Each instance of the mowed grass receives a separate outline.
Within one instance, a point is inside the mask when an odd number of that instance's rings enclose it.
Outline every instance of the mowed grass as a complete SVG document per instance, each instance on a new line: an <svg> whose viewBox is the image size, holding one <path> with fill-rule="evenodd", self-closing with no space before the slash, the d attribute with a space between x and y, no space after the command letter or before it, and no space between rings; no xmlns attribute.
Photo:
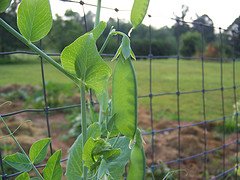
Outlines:
<svg viewBox="0 0 240 180"><path fill-rule="evenodd" d="M204 62L204 88L207 92L204 94L206 119L211 120L221 118L223 115L223 102L224 104L224 114L230 119L233 112L234 97L233 84L233 62L223 63L222 70L222 77L224 90L223 93L223 99L221 90L207 91L221 88L221 67L219 62ZM152 81L151 85L153 97L152 109L153 109L154 120L178 120L177 91L177 60L170 59L168 60L152 60ZM31 60L37 63L19 64L0 64L0 86L3 86L11 84L22 84L41 85L41 73L40 64L37 57L36 57ZM179 65L179 86L180 92L190 92L201 91L203 86L202 81L202 66L201 61L180 60ZM179 111L181 121L201 121L204 119L203 114L203 92L197 92L195 93L191 93L181 94L179 97ZM138 88L139 96L148 96L150 92L150 64L148 60L144 60L134 62L138 81ZM62 83L72 85L73 83L67 78L50 65L48 63L44 63L45 78L47 82ZM139 106L147 112L150 112L150 101L148 97L139 98ZM236 62L236 83L238 87L240 84L240 62ZM240 89L237 89L237 98L240 93Z"/></svg>

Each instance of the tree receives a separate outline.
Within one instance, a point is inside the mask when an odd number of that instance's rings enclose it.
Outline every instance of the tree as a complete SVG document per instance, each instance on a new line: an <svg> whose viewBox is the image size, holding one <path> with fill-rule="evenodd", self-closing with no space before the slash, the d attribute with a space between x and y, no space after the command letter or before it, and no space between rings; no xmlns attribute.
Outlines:
<svg viewBox="0 0 240 180"><path fill-rule="evenodd" d="M50 32L48 36L44 39L43 43L44 43L43 47L46 49L57 51L59 52L63 50L64 46L65 47L74 41L74 40L85 32L85 23L84 18L79 15L78 13L71 10L67 10L65 13L64 17L57 15L56 14L56 18L53 22L53 27ZM91 28L93 27L93 15L90 11L86 14L87 24L88 22L88 27Z"/></svg>
<svg viewBox="0 0 240 180"><path fill-rule="evenodd" d="M11 51L16 50L21 48L22 49L26 47L21 43L20 42L15 40L15 37L9 34L5 29L1 28L0 29L0 35L1 33L0 40L0 51L4 52L5 51ZM19 0L14 0L11 5L8 9L6 13L2 13L1 16L1 18L5 20L7 22L15 29L17 29L17 25L16 20L17 19L16 14L17 7L19 3Z"/></svg>
<svg viewBox="0 0 240 180"><path fill-rule="evenodd" d="M234 45L235 51L235 55L238 55L239 57L240 53L240 15L239 17L235 19L233 23L227 28L228 34L230 34L230 39L229 37L231 45Z"/></svg>
<svg viewBox="0 0 240 180"><path fill-rule="evenodd" d="M214 41L215 40L214 29L213 22L209 17L209 16L205 14L201 16L198 16L197 14L197 19L193 21L193 27L192 29L199 32L199 33L203 33L204 35L204 39L206 43L209 43Z"/></svg>
<svg viewBox="0 0 240 180"><path fill-rule="evenodd" d="M188 32L182 35L181 38L181 42L180 51L181 55L185 56L186 57L191 57L196 54L196 53L200 51L201 45L201 34L195 31L196 32Z"/></svg>
<svg viewBox="0 0 240 180"><path fill-rule="evenodd" d="M178 38L183 34L189 31L190 29L189 25L185 22L184 21L184 20L186 16L188 11L189 11L189 7L185 5L182 5L182 11L180 16L175 15L176 22L173 26L172 29L174 30L174 34L176 38Z"/></svg>

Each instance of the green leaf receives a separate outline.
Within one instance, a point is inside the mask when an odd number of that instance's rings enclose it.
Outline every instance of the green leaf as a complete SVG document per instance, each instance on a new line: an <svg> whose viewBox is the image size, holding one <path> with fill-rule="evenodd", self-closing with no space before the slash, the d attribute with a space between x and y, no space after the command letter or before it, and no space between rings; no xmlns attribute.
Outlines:
<svg viewBox="0 0 240 180"><path fill-rule="evenodd" d="M28 173L26 172L23 173L18 176L17 176L15 180L30 180L30 177Z"/></svg>
<svg viewBox="0 0 240 180"><path fill-rule="evenodd" d="M120 56L117 63L116 64L113 75L112 92L112 102L113 114L115 114L115 124L118 130L124 135L132 139L133 139L136 131L137 125L137 91L136 78L132 63L130 59L124 60L123 56L121 54Z"/></svg>
<svg viewBox="0 0 240 180"><path fill-rule="evenodd" d="M9 6L11 2L11 0L1 0L0 5L0 13L4 12Z"/></svg>
<svg viewBox="0 0 240 180"><path fill-rule="evenodd" d="M116 34L118 34L122 36L122 41L117 51L112 60L112 61L117 59L120 55L123 55L124 59L127 59L131 57L135 60L136 60L136 58L131 48L130 41L129 37L124 33L117 31Z"/></svg>
<svg viewBox="0 0 240 180"><path fill-rule="evenodd" d="M84 162L84 166L89 167L87 168L91 169L91 166L96 162L93 156L92 157L92 152L94 148L97 144L97 143L101 143L103 140L100 142L101 141L97 141L99 142L95 141L91 136L85 144L83 149L83 153L82 157Z"/></svg>
<svg viewBox="0 0 240 180"><path fill-rule="evenodd" d="M105 63L99 54L92 33L88 33L80 37L71 44L65 48L61 54L61 59L63 68L80 79L85 83L87 87L92 89L97 93L101 93L104 89L104 82L109 78L111 74L111 70L109 66Z"/></svg>
<svg viewBox="0 0 240 180"><path fill-rule="evenodd" d="M45 158L47 154L47 150L49 143L50 145L51 139L49 138L45 138L40 140L39 140L33 143L33 144L30 149L29 153L29 157L33 164L37 164L43 161Z"/></svg>
<svg viewBox="0 0 240 180"><path fill-rule="evenodd" d="M31 162L28 159L24 154L18 152L11 155L8 155L3 159L4 161L5 162L12 167L19 171L25 171L27 172L31 170L32 168Z"/></svg>
<svg viewBox="0 0 240 180"><path fill-rule="evenodd" d="M43 176L45 180L60 180L62 177L62 172L63 174L62 168L60 162L62 154L61 150L59 150L55 152L48 160L46 166L43 170Z"/></svg>
<svg viewBox="0 0 240 180"><path fill-rule="evenodd" d="M134 145L132 150L131 153L129 169L128 173L127 180L133 180L137 179L142 180L140 179L144 180L145 178L146 163L144 150L142 146L142 139L140 130L137 130L135 139L136 141L135 145Z"/></svg>
<svg viewBox="0 0 240 180"><path fill-rule="evenodd" d="M108 171L108 167L107 163L103 158L102 160L99 167L97 175L97 179L101 179L107 172Z"/></svg>
<svg viewBox="0 0 240 180"><path fill-rule="evenodd" d="M136 57L133 51L131 49L131 53L130 53L132 58L135 60L136 60Z"/></svg>
<svg viewBox="0 0 240 180"><path fill-rule="evenodd" d="M43 180L39 177L31 177L33 178L29 178L32 180Z"/></svg>
<svg viewBox="0 0 240 180"><path fill-rule="evenodd" d="M116 158L110 162L108 162L108 171L112 179L122 179L122 177L125 171L125 167L127 163L129 160L131 151L129 148L129 142L130 142L128 138L124 137L119 137L121 138L113 138L109 140L109 142L111 145L115 144L114 147L114 148L118 148L121 149L121 154ZM116 141L117 139L117 143Z"/></svg>
<svg viewBox="0 0 240 180"><path fill-rule="evenodd" d="M89 32L92 33L93 33L93 36L95 40L96 42L97 40L101 35L105 29L107 25L107 23L102 21L91 31Z"/></svg>
<svg viewBox="0 0 240 180"><path fill-rule="evenodd" d="M22 0L21 4L19 6L17 16L17 24L20 31L23 36L28 40L32 42L34 42L38 41L46 36L49 32L52 26L52 17L50 5L49 0Z"/></svg>
<svg viewBox="0 0 240 180"><path fill-rule="evenodd" d="M108 132L110 132L112 136L111 137L115 136L119 134L119 132L115 125L115 123L116 117L115 119L116 115L114 113L111 118L109 120L107 124L107 128Z"/></svg>
<svg viewBox="0 0 240 180"><path fill-rule="evenodd" d="M71 147L69 151L69 153L66 170L66 175L68 180L76 180L81 179L82 173L83 162L82 161L82 135L79 135L75 142L74 143ZM99 138L101 134L101 132L100 125L97 123L93 123L95 124L90 125L87 130L87 139L90 137L95 138Z"/></svg>
<svg viewBox="0 0 240 180"><path fill-rule="evenodd" d="M122 46L122 54L124 58L124 59L128 59L130 57L131 53L130 40L128 36L126 35L124 35L122 39L121 48Z"/></svg>
<svg viewBox="0 0 240 180"><path fill-rule="evenodd" d="M135 28L140 24L141 24L145 16L146 15L150 0L134 0L134 2L131 12L131 22L134 28Z"/></svg>

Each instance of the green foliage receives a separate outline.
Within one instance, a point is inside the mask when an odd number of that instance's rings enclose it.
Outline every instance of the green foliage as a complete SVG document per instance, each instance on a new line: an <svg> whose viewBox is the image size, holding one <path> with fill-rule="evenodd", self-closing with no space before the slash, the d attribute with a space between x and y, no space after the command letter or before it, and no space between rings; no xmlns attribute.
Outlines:
<svg viewBox="0 0 240 180"><path fill-rule="evenodd" d="M121 54L116 64L113 75L112 94L112 104L113 114L116 114L115 120L115 124L117 128L121 133L130 138L133 139L134 137L137 125L137 89L135 73L131 62L130 58L129 58L125 60Z"/></svg>
<svg viewBox="0 0 240 180"><path fill-rule="evenodd" d="M18 176L17 176L15 180L30 180L30 177L28 173L27 172L23 172L25 173L22 173Z"/></svg>
<svg viewBox="0 0 240 180"><path fill-rule="evenodd" d="M125 166L126 166L128 162L130 157L131 149L129 148L129 144L130 142L128 138L124 137L116 137L111 139L110 138L109 142L114 148L118 148L121 150L121 154L115 159L110 162L107 163L107 171L112 179L122 179L122 176L125 170Z"/></svg>
<svg viewBox="0 0 240 180"><path fill-rule="evenodd" d="M10 4L11 0L1 0L0 5L0 13L4 12L8 7Z"/></svg>
<svg viewBox="0 0 240 180"><path fill-rule="evenodd" d="M73 180L81 178L82 174L82 166L83 168L82 156L83 152L82 147L82 134L80 134L74 143L71 147L69 151L69 159L67 162L66 175L69 180L73 179ZM99 138L101 134L101 130L99 125L98 123L94 123L89 126L87 132L87 139L90 137L95 138Z"/></svg>
<svg viewBox="0 0 240 180"><path fill-rule="evenodd" d="M61 54L61 57L62 65L67 71L81 79L86 85L88 88L92 88L96 93L100 93L102 92L104 88L103 83L104 85L105 80L109 78L111 71L111 70L101 57L98 52L95 43L94 35L92 33L88 33L80 37L70 45L65 48ZM85 45L88 44L88 46Z"/></svg>
<svg viewBox="0 0 240 180"><path fill-rule="evenodd" d="M44 139L39 140L35 142L34 142L30 149L29 153L29 157L33 164L37 164L43 161L45 158L47 154L47 150L48 146L50 143L51 142L50 138L46 138Z"/></svg>
<svg viewBox="0 0 240 180"><path fill-rule="evenodd" d="M22 35L28 40L32 42L34 42L38 41L47 35L50 30L52 26L52 18L49 0L22 0L21 4L19 5L18 12L18 22L17 20L18 27Z"/></svg>
<svg viewBox="0 0 240 180"><path fill-rule="evenodd" d="M147 12L148 7L150 0L134 0L134 2L131 13L131 22L134 28L135 28L140 24L141 24Z"/></svg>
<svg viewBox="0 0 240 180"><path fill-rule="evenodd" d="M180 49L180 53L184 56L186 57L190 57L194 55L196 55L196 53L200 52L201 46L201 35L197 32L188 32L184 34L181 37L181 41L182 41Z"/></svg>
<svg viewBox="0 0 240 180"><path fill-rule="evenodd" d="M19 171L25 171L27 172L31 170L32 169L32 165L28 158L23 154L18 152L11 155L8 155L4 157L3 161L15 169Z"/></svg>
<svg viewBox="0 0 240 180"><path fill-rule="evenodd" d="M50 158L49 158L45 167L43 170L43 176L45 180L58 180L62 178L62 174L63 174L62 168L60 162L62 155L62 154L61 150L56 151Z"/></svg>
<svg viewBox="0 0 240 180"><path fill-rule="evenodd" d="M121 151L120 149L113 149L109 143L102 139L94 139L90 137L86 143L83 150L83 157L84 165L90 169L91 170L92 170L99 166L99 163L103 160L106 162L110 162L116 158L120 155Z"/></svg>
<svg viewBox="0 0 240 180"><path fill-rule="evenodd" d="M22 0L18 10L18 26L22 35L17 32L13 29L4 21L0 18L0 24L25 44L40 55L61 72L68 77L79 87L81 94L81 125L82 131L70 149L66 172L67 179L71 179L106 178L121 179L126 165L130 158L131 162L130 167L130 180L133 168L137 168L138 178L144 179L145 173L145 159L140 132L139 130L135 136L137 125L137 87L136 76L130 58L136 59L130 45L130 39L126 34L114 30L110 31L109 38L113 35L119 35L123 36L121 44L115 56L118 60L114 71L112 87L113 87L112 100L109 104L108 89L108 80L111 75L111 70L107 63L103 61L96 45L96 42L106 28L106 23L99 21L101 5L100 0L98 2L97 12L95 22L96 27L91 31L86 33L78 38L61 52L61 66L32 43L41 39L47 35L51 28L52 24L50 5L48 0ZM30 149L28 156L16 139L13 134L4 121L3 121L10 134L23 153L17 153L5 157L4 161L16 169L22 171L27 171L34 170L39 179L61 179L62 175L62 169L60 163L61 155L61 151L55 152L48 160L46 166L43 170L43 178L40 172L36 169L35 165L41 162L45 159L47 152L47 148L50 143L50 138L40 140L34 143ZM85 94L89 89L93 89L100 103L99 122L91 124L87 129L87 114ZM147 11L149 0L143 1L135 0L132 10L131 20L135 29L142 21ZM127 146L131 145L134 138L136 142L132 150ZM104 44L100 52L104 50L105 46ZM132 164L138 163L137 167ZM21 176L28 176L26 173ZM108 37L105 42L108 43ZM120 130L116 131L115 127Z"/></svg>

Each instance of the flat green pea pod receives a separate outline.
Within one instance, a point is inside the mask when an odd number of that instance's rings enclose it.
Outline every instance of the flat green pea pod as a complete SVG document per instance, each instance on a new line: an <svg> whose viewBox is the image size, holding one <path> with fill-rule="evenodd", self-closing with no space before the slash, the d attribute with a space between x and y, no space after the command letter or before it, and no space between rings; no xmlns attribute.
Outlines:
<svg viewBox="0 0 240 180"><path fill-rule="evenodd" d="M134 139L135 134L137 126L137 89L135 72L130 58L125 59L122 54L118 57L117 63L116 63L113 75L112 96L112 112L114 115L115 126L121 133L122 134L131 139Z"/></svg>
<svg viewBox="0 0 240 180"><path fill-rule="evenodd" d="M144 150L142 144L142 140L141 133L139 129L138 128L136 134L135 139L136 143L134 145L131 152L130 161L129 169L128 173L127 180L143 180L145 179L146 163Z"/></svg>

